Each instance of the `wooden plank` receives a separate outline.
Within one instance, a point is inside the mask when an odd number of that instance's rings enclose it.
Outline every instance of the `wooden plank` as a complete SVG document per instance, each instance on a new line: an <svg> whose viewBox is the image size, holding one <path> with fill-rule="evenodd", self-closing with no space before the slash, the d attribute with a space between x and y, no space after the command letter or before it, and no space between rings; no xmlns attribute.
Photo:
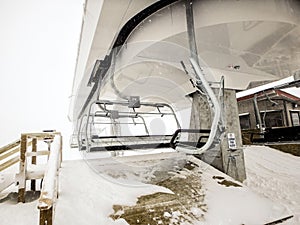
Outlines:
<svg viewBox="0 0 300 225"><path fill-rule="evenodd" d="M53 211L52 206L50 209L42 210L40 210L40 218L39 225L52 225L53 221Z"/></svg>
<svg viewBox="0 0 300 225"><path fill-rule="evenodd" d="M30 152L26 152L26 157L34 157L42 155L48 155L51 153L47 150L42 150L44 151ZM32 164L34 164L33 162Z"/></svg>
<svg viewBox="0 0 300 225"><path fill-rule="evenodd" d="M19 152L20 148L18 147L9 151L7 151L7 153L0 155L0 160L3 160L8 157L18 152Z"/></svg>
<svg viewBox="0 0 300 225"><path fill-rule="evenodd" d="M32 153L36 155L32 156L31 164L32 163L34 165L36 165L37 161L36 152L37 154L37 140L38 139L34 138L32 140ZM36 190L36 180L34 179L32 180L31 181L31 190L34 191Z"/></svg>
<svg viewBox="0 0 300 225"><path fill-rule="evenodd" d="M26 203L25 202L25 188L19 188L18 193L18 202Z"/></svg>
<svg viewBox="0 0 300 225"><path fill-rule="evenodd" d="M42 210L49 209L53 206L53 203L57 197L58 183L58 170L60 166L60 159L61 155L60 154L62 141L61 143L61 136L59 136L55 138L51 149L49 158L45 172L41 194L38 203L38 209Z"/></svg>
<svg viewBox="0 0 300 225"><path fill-rule="evenodd" d="M26 175L25 179L26 177L26 180L31 180L42 179L44 178L45 170L43 169L38 169L40 170L32 171L27 171Z"/></svg>
<svg viewBox="0 0 300 225"><path fill-rule="evenodd" d="M17 140L5 146L0 148L0 154L1 154L19 145L20 144L20 140Z"/></svg>
<svg viewBox="0 0 300 225"><path fill-rule="evenodd" d="M15 148L15 147L20 145L20 140L17 140L5 146L0 148L0 154L1 154L13 148ZM31 145L32 141L29 141L27 144L27 146Z"/></svg>
<svg viewBox="0 0 300 225"><path fill-rule="evenodd" d="M22 202L25 203L25 196L26 178L26 160L27 142L27 136L26 134L22 134L21 136L20 153L20 157L19 172L19 176L18 180L19 184L18 191L18 202Z"/></svg>
<svg viewBox="0 0 300 225"><path fill-rule="evenodd" d="M7 161L0 165L0 172L9 167L13 165L18 162L19 162L19 156L15 157Z"/></svg>
<svg viewBox="0 0 300 225"><path fill-rule="evenodd" d="M32 141L27 141L27 147L29 147L32 143Z"/></svg>
<svg viewBox="0 0 300 225"><path fill-rule="evenodd" d="M32 153L36 153L37 151L37 139L35 138L33 138L32 143ZM36 159L37 161L36 156L37 155L33 155L32 158L32 162L31 163L35 165L36 165Z"/></svg>
<svg viewBox="0 0 300 225"><path fill-rule="evenodd" d="M27 135L28 138L37 138L38 140L42 140L44 138L49 138L53 139L55 135L54 133L27 133L22 135Z"/></svg>

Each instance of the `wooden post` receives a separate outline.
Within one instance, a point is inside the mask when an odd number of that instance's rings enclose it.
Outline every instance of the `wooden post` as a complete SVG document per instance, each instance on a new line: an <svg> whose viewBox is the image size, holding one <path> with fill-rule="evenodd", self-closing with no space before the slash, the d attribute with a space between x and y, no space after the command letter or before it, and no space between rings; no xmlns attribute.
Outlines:
<svg viewBox="0 0 300 225"><path fill-rule="evenodd" d="M27 142L27 136L26 134L22 134L21 136L20 155L19 175L19 179L18 198L18 202L22 202L25 203L25 197L26 179L26 160Z"/></svg>
<svg viewBox="0 0 300 225"><path fill-rule="evenodd" d="M51 208L43 210L40 210L40 220L39 225L52 225L53 207L52 209L52 206Z"/></svg>
<svg viewBox="0 0 300 225"><path fill-rule="evenodd" d="M32 152L36 152L35 153L37 152L37 138L33 138L32 141ZM31 189L32 191L36 191L36 180L31 180ZM34 165L36 165L37 161L36 156L32 156L32 161L30 162Z"/></svg>
<svg viewBox="0 0 300 225"><path fill-rule="evenodd" d="M62 144L62 137L60 133L56 133L54 134L60 136L52 139L51 142L53 141L54 143L52 146L48 161L46 170L44 176L44 181L43 186L41 191L41 195L39 199L39 203L37 207L40 212L39 225L52 225L53 222L54 204L58 196L58 170L60 166L61 160L62 154L61 156ZM50 140L46 143L50 144Z"/></svg>
<svg viewBox="0 0 300 225"><path fill-rule="evenodd" d="M60 151L59 164L58 168L62 167L61 166L61 163L63 159L62 160L63 155L62 154L63 142L63 138L60 132L58 135L60 139Z"/></svg>

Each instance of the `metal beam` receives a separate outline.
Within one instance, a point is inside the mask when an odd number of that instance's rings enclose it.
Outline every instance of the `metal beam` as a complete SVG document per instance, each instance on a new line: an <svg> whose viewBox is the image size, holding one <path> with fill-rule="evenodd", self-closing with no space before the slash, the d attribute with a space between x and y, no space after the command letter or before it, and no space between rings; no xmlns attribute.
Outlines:
<svg viewBox="0 0 300 225"><path fill-rule="evenodd" d="M185 1L186 11L187 31L189 44L190 50L190 55L197 63L199 66L198 51L197 53L196 36L194 26L194 21L193 10L193 6L192 8L193 1L191 0L187 0Z"/></svg>

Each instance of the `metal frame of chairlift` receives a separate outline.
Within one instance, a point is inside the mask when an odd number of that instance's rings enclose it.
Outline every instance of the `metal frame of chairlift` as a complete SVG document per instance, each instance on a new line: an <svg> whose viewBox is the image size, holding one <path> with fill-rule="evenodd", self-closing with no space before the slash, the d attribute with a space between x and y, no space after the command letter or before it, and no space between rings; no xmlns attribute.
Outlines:
<svg viewBox="0 0 300 225"><path fill-rule="evenodd" d="M139 102L138 107L131 107L129 101L96 100L90 104L89 109L87 114L83 115L79 123L78 137L79 149L88 151L107 150L107 151L124 150L140 148L151 148L170 147L170 141L173 135L174 134L166 135L150 135L144 116L155 116L159 115L160 117L167 116L173 116L178 129L181 129L180 124L173 108L168 103L161 103ZM100 124L113 125L114 123L119 124L129 124L138 125L136 124L144 125L146 135L130 136L115 135L109 136L103 136L93 135L92 128L95 124ZM121 145L100 146L102 145L95 140L113 140L118 141ZM96 122L95 119L99 117L111 119L111 122ZM133 122L125 122L121 123L115 120L120 118L131 118ZM122 110L108 109L114 106L120 106L127 110ZM139 108L145 108L143 107L154 108L150 111L140 111ZM92 113L92 109L96 105L100 108ZM168 109L167 112L161 110L163 109ZM135 121L135 119L139 119L142 121ZM91 148L92 144L96 147ZM123 142L127 143L125 146Z"/></svg>
<svg viewBox="0 0 300 225"><path fill-rule="evenodd" d="M211 87L210 83L206 79L203 71L201 67L199 62L196 41L195 29L194 25L193 6L193 0L185 0L186 12L186 16L187 28L188 40L189 44L190 56L189 60L193 71L190 75L195 87L206 96L207 100L214 115L213 120L211 126L211 130L209 133L206 143L202 146L191 149L184 146L182 147L179 145L174 148L177 150L189 154L201 154L208 150L213 148L220 143L220 139L225 132L224 119L222 113L224 105L220 100L223 100L224 96L224 78L222 77L219 83L220 87L219 96L217 97Z"/></svg>
<svg viewBox="0 0 300 225"><path fill-rule="evenodd" d="M89 126L91 130L90 118L94 118L99 115L91 114L91 109L94 104L98 104L104 113L104 114L100 116L111 118L111 111L105 106L112 105L116 105L127 106L132 109L132 112L121 112L117 111L119 115L123 113L124 117L132 118L134 124L134 119L138 117L143 118L142 114L162 115L162 116L167 114L160 112L160 107L168 107L171 111L171 115L174 115L177 125L179 129L175 132L171 142L169 143L169 147L173 147L178 151L184 152L188 154L201 154L220 143L220 139L224 133L225 129L222 111L224 104L222 106L222 101L224 97L224 78L219 82L220 88L219 96L216 96L207 80L206 80L199 62L195 37L192 0L186 0L186 9L187 29L190 52L190 63L193 70L193 73L188 73L193 81L193 83L198 90L205 95L214 114L211 129L209 132L202 130L187 129L181 130L174 110L166 103L140 103L140 106L148 106L157 107L158 113L137 112L134 110L140 107L130 107L130 99L127 99L128 96L118 96L127 100L123 101L115 101L99 100L89 103L97 89L99 84L99 79L104 77L109 67L113 65L113 61L117 52L113 51L109 54L102 63L106 65L101 67L98 61L96 62L98 66L97 73L93 72L92 78L87 85L91 85L91 81L95 83L92 90L87 99L79 115L79 126L77 139L78 139L79 150L81 148L84 141L89 152L89 142L93 138L88 136L88 132ZM205 133L206 135L199 139L194 149L179 145L178 139L181 132L188 133ZM204 137L208 139L203 145L199 144L200 140ZM113 49L123 44L121 43L114 44ZM88 106L89 104L88 113L83 115L83 113ZM121 138L117 136L111 136L111 138ZM122 94L117 90L116 90L117 94ZM86 117L86 123L82 123ZM148 137L153 136L148 133ZM191 142L186 144L190 146ZM174 2L177 0L171 1L169 2ZM145 126L145 121L143 121L143 122Z"/></svg>
<svg viewBox="0 0 300 225"><path fill-rule="evenodd" d="M111 118L111 114L107 112L100 111L96 111L93 115L92 113L92 120L91 124L95 125L96 124L111 124L115 123L120 124L132 124L134 125L143 124L145 129L145 133L146 131L147 135L149 135L149 131L146 124L145 120L142 116L138 115L118 115L118 119L121 118L130 118L132 119L132 123L126 123L116 122L114 118L113 120L112 118L113 122L106 122L108 123L100 122L95 122L95 118L98 117ZM133 119L137 119L138 118L142 120L142 122L137 122ZM90 133L92 133L92 126L90 126Z"/></svg>

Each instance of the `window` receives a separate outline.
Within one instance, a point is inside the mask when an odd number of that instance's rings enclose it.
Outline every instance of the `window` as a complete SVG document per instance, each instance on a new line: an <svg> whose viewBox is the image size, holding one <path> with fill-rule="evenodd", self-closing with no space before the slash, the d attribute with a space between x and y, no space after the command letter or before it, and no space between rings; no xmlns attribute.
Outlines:
<svg viewBox="0 0 300 225"><path fill-rule="evenodd" d="M271 111L267 112L262 112L260 113L262 121L262 122L265 126L266 127L280 127L284 126L283 116L283 112L281 111Z"/></svg>
<svg viewBox="0 0 300 225"><path fill-rule="evenodd" d="M291 116L292 126L300 126L300 119L299 114L300 112L298 111L291 111L290 114Z"/></svg>
<svg viewBox="0 0 300 225"><path fill-rule="evenodd" d="M246 129L250 129L251 128L250 123L250 115L248 114L246 115L241 115L239 116L240 122L240 126L242 130Z"/></svg>

